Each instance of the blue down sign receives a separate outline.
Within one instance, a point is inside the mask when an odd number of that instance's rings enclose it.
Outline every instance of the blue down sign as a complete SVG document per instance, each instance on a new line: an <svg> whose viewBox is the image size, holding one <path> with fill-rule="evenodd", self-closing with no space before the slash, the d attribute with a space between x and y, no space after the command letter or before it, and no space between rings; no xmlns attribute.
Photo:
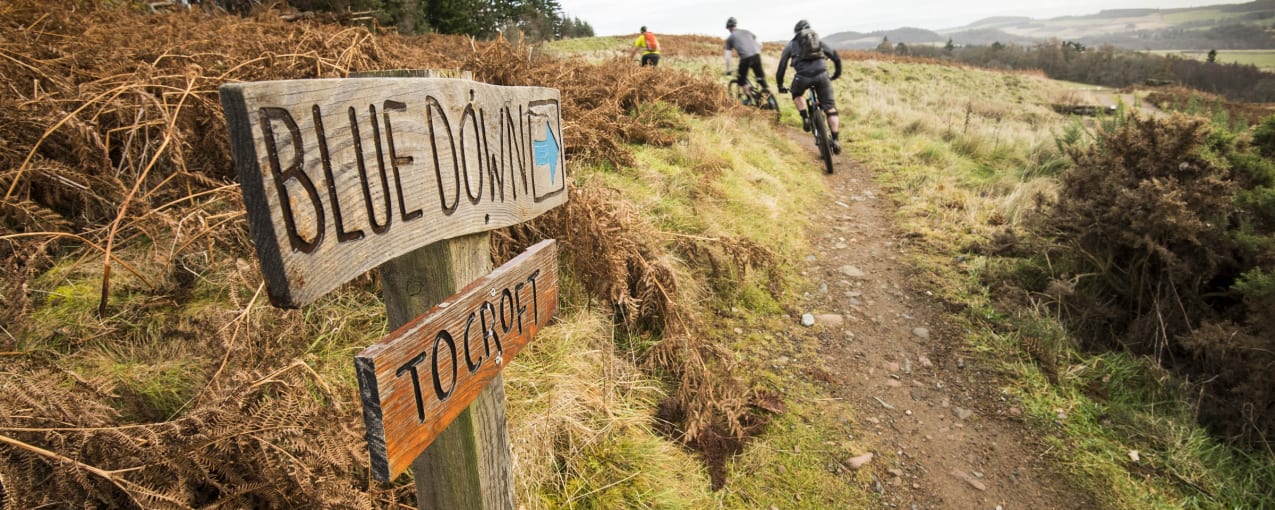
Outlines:
<svg viewBox="0 0 1275 510"><path fill-rule="evenodd" d="M272 303L284 307L298 307L393 258L436 241L511 226L531 219L567 201L567 177L562 150L560 96L556 88L495 86L467 80L435 78L361 78L259 82L227 85L220 88L251 231Z"/></svg>

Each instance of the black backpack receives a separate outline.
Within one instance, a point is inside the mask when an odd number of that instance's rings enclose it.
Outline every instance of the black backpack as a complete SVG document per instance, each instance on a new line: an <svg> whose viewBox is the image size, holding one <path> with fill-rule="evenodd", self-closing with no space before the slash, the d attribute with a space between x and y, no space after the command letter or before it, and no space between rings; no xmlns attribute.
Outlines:
<svg viewBox="0 0 1275 510"><path fill-rule="evenodd" d="M813 29L807 28L798 32L796 36L797 46L798 51L797 58L800 60L809 60L822 59L824 56L820 39L817 33Z"/></svg>

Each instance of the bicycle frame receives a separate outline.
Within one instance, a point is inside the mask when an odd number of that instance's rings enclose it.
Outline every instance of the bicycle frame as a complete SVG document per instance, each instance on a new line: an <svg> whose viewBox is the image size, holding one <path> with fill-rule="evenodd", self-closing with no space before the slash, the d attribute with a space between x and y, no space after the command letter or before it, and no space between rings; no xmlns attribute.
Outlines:
<svg viewBox="0 0 1275 510"><path fill-rule="evenodd" d="M829 130L826 113L820 106L816 87L811 86L805 94L806 108L811 124L811 131L825 166L825 173L832 174L834 170L831 134Z"/></svg>
<svg viewBox="0 0 1275 510"><path fill-rule="evenodd" d="M765 110L774 110L776 114L776 121L780 116L779 103L776 97L767 90L760 89L757 84L750 75L746 74L745 77L747 88L740 86L736 77L733 76L729 84L730 93L745 105L752 106Z"/></svg>

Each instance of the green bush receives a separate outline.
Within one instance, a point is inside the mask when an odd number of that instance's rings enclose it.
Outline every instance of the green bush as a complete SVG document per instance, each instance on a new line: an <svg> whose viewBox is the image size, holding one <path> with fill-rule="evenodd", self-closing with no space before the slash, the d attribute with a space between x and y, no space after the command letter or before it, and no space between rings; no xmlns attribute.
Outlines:
<svg viewBox="0 0 1275 510"><path fill-rule="evenodd" d="M1262 124L1250 147L1228 132L1211 130L1205 119L1180 117L1138 119L1097 130L1092 144L1077 143L1075 135L1058 141L1075 163L1061 175L1059 193L1026 226L1039 237L1051 241L1048 255L1055 275L1078 282L1073 292L1060 297L1069 329L1083 345L1097 349L1121 349L1151 356L1193 380L1209 380L1201 400L1200 419L1228 436L1243 436L1262 442L1275 435L1275 329L1270 312L1275 304L1275 209L1275 165L1260 154L1275 147L1275 120Z"/></svg>
<svg viewBox="0 0 1275 510"><path fill-rule="evenodd" d="M1255 128L1253 140L1261 155L1268 157L1275 156L1275 116L1270 116L1265 119Z"/></svg>

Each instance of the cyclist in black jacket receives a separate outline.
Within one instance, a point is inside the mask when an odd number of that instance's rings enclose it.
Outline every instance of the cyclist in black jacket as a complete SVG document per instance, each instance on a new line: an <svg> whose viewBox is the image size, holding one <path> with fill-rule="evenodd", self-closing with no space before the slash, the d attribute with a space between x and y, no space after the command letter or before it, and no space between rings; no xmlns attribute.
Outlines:
<svg viewBox="0 0 1275 510"><path fill-rule="evenodd" d="M839 142L839 119L832 87L830 81L839 78L842 71L842 64L838 54L828 45L820 40L818 49L811 49L804 51L803 44L798 40L803 38L803 31L811 31L808 21L802 19L794 27L795 36L786 46L781 55L776 75L780 94L790 91L782 85L789 60L792 60L795 73L791 87L791 91L796 107L803 119L803 130L810 131L810 119L802 96L810 87L815 87L820 101L820 106L826 113L832 137L832 148L834 153L840 154L841 150ZM834 73L829 77L824 59L832 60L835 66Z"/></svg>

